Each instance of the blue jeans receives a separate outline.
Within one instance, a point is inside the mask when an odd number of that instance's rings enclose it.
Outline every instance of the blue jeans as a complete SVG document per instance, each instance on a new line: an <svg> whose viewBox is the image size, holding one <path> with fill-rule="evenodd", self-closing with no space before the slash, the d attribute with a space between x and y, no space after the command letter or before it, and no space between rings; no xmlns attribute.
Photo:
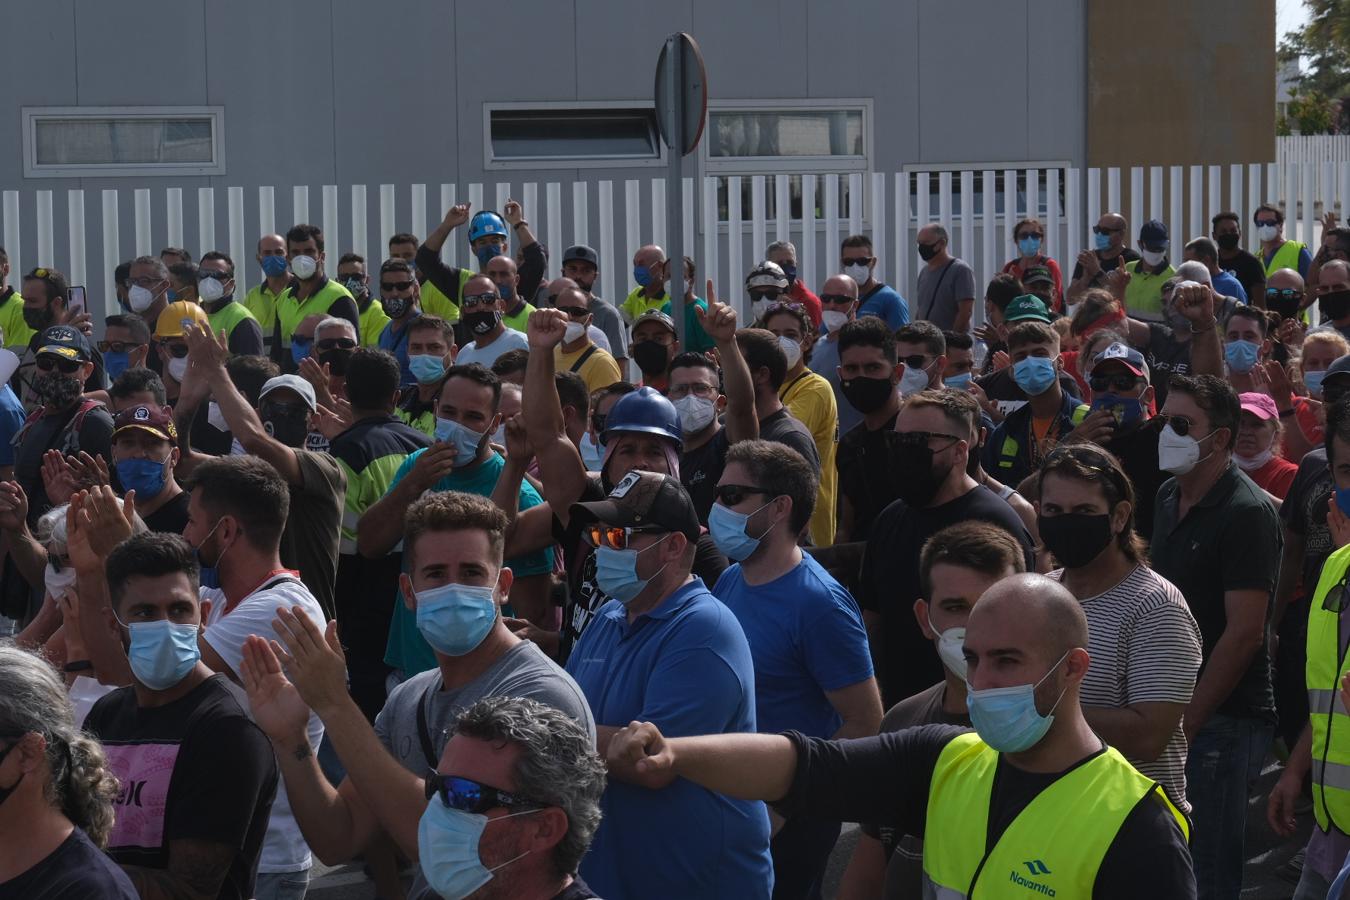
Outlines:
<svg viewBox="0 0 1350 900"><path fill-rule="evenodd" d="M1266 720L1215 715L1203 726L1190 747L1186 767L1187 795L1193 807L1193 831L1191 848L1199 900L1238 900L1241 893L1247 802L1251 785L1256 781L1273 738L1274 725Z"/></svg>
<svg viewBox="0 0 1350 900"><path fill-rule="evenodd" d="M304 900L308 888L310 869L291 872L267 873L258 873L256 877L254 895L255 900Z"/></svg>

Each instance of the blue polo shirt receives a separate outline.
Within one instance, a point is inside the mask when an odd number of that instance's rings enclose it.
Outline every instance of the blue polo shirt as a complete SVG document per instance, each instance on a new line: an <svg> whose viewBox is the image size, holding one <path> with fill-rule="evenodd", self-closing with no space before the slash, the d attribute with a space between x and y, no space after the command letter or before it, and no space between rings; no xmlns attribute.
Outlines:
<svg viewBox="0 0 1350 900"><path fill-rule="evenodd" d="M1246 291L1236 277L1230 271L1222 270L1216 275L1212 276L1212 288L1222 297L1233 297L1243 304L1248 302Z"/></svg>
<svg viewBox="0 0 1350 900"><path fill-rule="evenodd" d="M15 462L15 448L12 442L15 436L22 430L26 417L22 404L9 385L0 383L0 466L12 466Z"/></svg>
<svg viewBox="0 0 1350 900"><path fill-rule="evenodd" d="M807 553L802 560L793 570L770 582L754 586L747 585L739 562L726 569L712 592L735 614L747 637L754 665L757 725L761 734L796 730L813 737L830 738L843 722L825 694L871 679L873 672L867 636L859 608L852 595Z"/></svg>
<svg viewBox="0 0 1350 900"><path fill-rule="evenodd" d="M405 387L416 384L416 379L412 374L409 367L407 346L409 333L408 326L419 316L410 319L400 332L395 333L393 329L393 321L388 322L379 334L377 341L378 348L392 353L398 360L401 372L400 381L400 386Z"/></svg>
<svg viewBox="0 0 1350 900"><path fill-rule="evenodd" d="M893 288L883 283L873 287L872 291L860 298L861 302L857 313L858 317L871 315L883 319L893 331L909 323L910 315L907 301Z"/></svg>
<svg viewBox="0 0 1350 900"><path fill-rule="evenodd" d="M695 577L653 610L628 623L625 606L615 599L605 604L583 632L565 667L584 693L597 725L623 727L634 720L654 722L666 737L756 731L754 669L749 646L736 617ZM680 778L663 790L652 790L611 778L602 799L603 818L579 872L594 892L608 900L768 900L773 883L767 811L763 803L732 799Z"/></svg>

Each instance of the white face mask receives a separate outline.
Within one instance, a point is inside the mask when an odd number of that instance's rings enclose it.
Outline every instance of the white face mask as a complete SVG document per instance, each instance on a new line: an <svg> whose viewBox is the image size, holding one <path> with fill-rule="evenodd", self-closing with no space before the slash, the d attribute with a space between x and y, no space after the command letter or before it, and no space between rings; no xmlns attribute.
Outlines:
<svg viewBox="0 0 1350 900"><path fill-rule="evenodd" d="M1257 236L1263 242L1275 240L1278 235L1279 231L1279 225L1262 225L1257 228Z"/></svg>
<svg viewBox="0 0 1350 900"><path fill-rule="evenodd" d="M674 405L679 416L682 430L686 436L700 432L711 423L716 414L714 401L695 396L691 394L676 401Z"/></svg>
<svg viewBox="0 0 1350 900"><path fill-rule="evenodd" d="M181 383L185 376L189 361L187 357L170 359L167 366L168 374L176 381Z"/></svg>
<svg viewBox="0 0 1350 900"><path fill-rule="evenodd" d="M837 332L848 320L848 313L832 310L827 310L822 312L822 322L828 332Z"/></svg>
<svg viewBox="0 0 1350 900"><path fill-rule="evenodd" d="M905 365L899 386L902 397L927 389L930 380L928 371L924 369L916 369Z"/></svg>
<svg viewBox="0 0 1350 900"><path fill-rule="evenodd" d="M967 630L963 627L952 627L940 633L937 644L937 651L940 658L945 667L964 681L967 677L967 664L963 650L964 638Z"/></svg>
<svg viewBox="0 0 1350 900"><path fill-rule="evenodd" d="M128 301L129 305L133 311L138 313L143 312L149 308L154 302L157 295L141 285L133 285L128 292Z"/></svg>
<svg viewBox="0 0 1350 900"><path fill-rule="evenodd" d="M1182 475L1191 471L1200 460L1199 442L1189 435L1183 436L1176 434L1169 422L1163 429L1159 436L1159 468L1175 475Z"/></svg>
<svg viewBox="0 0 1350 900"><path fill-rule="evenodd" d="M44 580L46 591L55 600L61 599L69 590L75 586L76 578L76 571L71 565L65 565L58 573L49 562L44 569Z"/></svg>
<svg viewBox="0 0 1350 900"><path fill-rule="evenodd" d="M317 261L312 257L305 255L301 255L293 258L290 262L290 267L293 274L300 280L307 280L313 276L317 270Z"/></svg>
<svg viewBox="0 0 1350 900"><path fill-rule="evenodd" d="M751 313L753 321L761 321L770 304L768 300L752 300L751 305Z"/></svg>
<svg viewBox="0 0 1350 900"><path fill-rule="evenodd" d="M1270 447L1254 456L1248 457L1237 454L1234 454L1234 459L1238 466L1244 471L1249 472L1259 469L1268 463L1273 458L1273 451Z"/></svg>
<svg viewBox="0 0 1350 900"><path fill-rule="evenodd" d="M198 290L199 298L204 302L209 303L221 299L224 295L224 290L223 285L219 279L213 277L209 277L201 280L198 285Z"/></svg>
<svg viewBox="0 0 1350 900"><path fill-rule="evenodd" d="M217 430L223 432L228 432L230 429L217 402L215 401L209 401L208 406L208 423Z"/></svg>
<svg viewBox="0 0 1350 900"><path fill-rule="evenodd" d="M565 327L565 331L563 341L564 344L571 344L576 342L586 335L586 326L582 324L574 322L568 322Z"/></svg>
<svg viewBox="0 0 1350 900"><path fill-rule="evenodd" d="M852 264L844 267L844 273L852 278L860 286L867 282L870 277L870 266L863 264Z"/></svg>
<svg viewBox="0 0 1350 900"><path fill-rule="evenodd" d="M778 340L787 357L788 369L795 367L800 360L802 355L800 344L788 337L779 335Z"/></svg>
<svg viewBox="0 0 1350 900"><path fill-rule="evenodd" d="M1141 248L1140 253L1145 263L1152 267L1156 267L1165 259L1166 255L1164 251L1153 251Z"/></svg>

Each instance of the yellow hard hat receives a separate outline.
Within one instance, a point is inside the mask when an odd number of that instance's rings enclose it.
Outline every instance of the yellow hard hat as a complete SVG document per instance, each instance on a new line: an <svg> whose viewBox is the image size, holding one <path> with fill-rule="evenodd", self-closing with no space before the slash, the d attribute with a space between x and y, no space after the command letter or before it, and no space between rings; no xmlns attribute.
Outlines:
<svg viewBox="0 0 1350 900"><path fill-rule="evenodd" d="M176 301L169 304L158 318L154 336L160 339L183 337L188 322L198 324L210 330L209 318L201 306L191 301Z"/></svg>

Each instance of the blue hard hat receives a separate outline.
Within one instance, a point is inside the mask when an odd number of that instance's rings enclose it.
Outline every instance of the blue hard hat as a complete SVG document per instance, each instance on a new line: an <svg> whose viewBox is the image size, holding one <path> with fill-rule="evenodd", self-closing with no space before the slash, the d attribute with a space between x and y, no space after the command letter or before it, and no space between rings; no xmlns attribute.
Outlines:
<svg viewBox="0 0 1350 900"><path fill-rule="evenodd" d="M480 211L473 216L470 222L469 237L470 243L486 236L496 235L509 238L509 233L503 218L495 212L489 211Z"/></svg>
<svg viewBox="0 0 1350 900"><path fill-rule="evenodd" d="M601 443L606 445L610 435L616 432L628 432L649 433L668 438L674 441L678 450L682 451L683 437L679 417L675 407L668 399L655 389L645 386L621 397L610 410L605 421L605 429L601 437Z"/></svg>

